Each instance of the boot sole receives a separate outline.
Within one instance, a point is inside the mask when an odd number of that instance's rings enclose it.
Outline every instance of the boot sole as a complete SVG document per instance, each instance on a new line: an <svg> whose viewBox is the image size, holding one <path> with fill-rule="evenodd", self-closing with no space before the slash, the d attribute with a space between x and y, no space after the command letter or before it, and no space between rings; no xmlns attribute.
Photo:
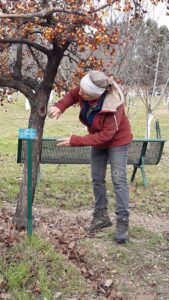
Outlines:
<svg viewBox="0 0 169 300"><path fill-rule="evenodd" d="M128 241L126 239L124 240L120 240L115 238L114 241L119 244L124 244Z"/></svg>
<svg viewBox="0 0 169 300"><path fill-rule="evenodd" d="M109 223L102 225L98 226L98 229L96 226L96 228L92 230L88 230L86 229L84 230L88 233L93 233L102 229L110 227L113 225L112 222L109 222Z"/></svg>

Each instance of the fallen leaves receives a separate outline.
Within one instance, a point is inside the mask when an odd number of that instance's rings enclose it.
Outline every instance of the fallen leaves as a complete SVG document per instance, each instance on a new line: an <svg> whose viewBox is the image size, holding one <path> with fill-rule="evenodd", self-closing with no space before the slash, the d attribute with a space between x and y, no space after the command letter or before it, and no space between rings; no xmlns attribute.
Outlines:
<svg viewBox="0 0 169 300"><path fill-rule="evenodd" d="M63 216L60 210L56 212L54 212L47 217L43 215L43 229L41 226L41 234L46 237L49 242L53 245L56 251L67 257L80 271L81 275L83 275L86 280L92 287L94 289L98 296L101 295L106 299L113 300L120 299L117 293L114 289L113 282L113 278L107 278L107 274L97 266L92 266L88 261L86 256L83 251L79 246L79 241L80 241L86 238L90 238L83 229L85 224L85 220L83 218L73 217L72 218ZM58 215L55 217L56 213ZM38 221L41 222L41 220Z"/></svg>
<svg viewBox="0 0 169 300"><path fill-rule="evenodd" d="M0 225L0 243L5 246L7 247L11 247L17 240L18 242L18 236L15 231L15 226L12 221L12 217L10 213L5 209L2 209L0 213L1 224Z"/></svg>

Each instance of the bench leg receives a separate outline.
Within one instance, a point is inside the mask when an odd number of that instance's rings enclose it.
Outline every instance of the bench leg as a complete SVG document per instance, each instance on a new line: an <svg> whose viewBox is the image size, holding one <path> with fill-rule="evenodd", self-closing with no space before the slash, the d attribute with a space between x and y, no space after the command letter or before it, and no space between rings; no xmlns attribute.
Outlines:
<svg viewBox="0 0 169 300"><path fill-rule="evenodd" d="M138 167L134 165L133 168L133 172L131 178L130 182L131 180L131 184L134 180L137 170Z"/></svg>
<svg viewBox="0 0 169 300"><path fill-rule="evenodd" d="M144 165L141 165L140 168L142 176L143 182L144 187L146 188L148 185L148 181L145 174Z"/></svg>
<svg viewBox="0 0 169 300"><path fill-rule="evenodd" d="M140 166L139 167L134 165L133 167L133 171L130 182L133 183L133 182L135 178L136 173L138 168L140 168L143 182L144 187L146 188L148 185L148 181L146 177L144 168L144 164L143 164Z"/></svg>

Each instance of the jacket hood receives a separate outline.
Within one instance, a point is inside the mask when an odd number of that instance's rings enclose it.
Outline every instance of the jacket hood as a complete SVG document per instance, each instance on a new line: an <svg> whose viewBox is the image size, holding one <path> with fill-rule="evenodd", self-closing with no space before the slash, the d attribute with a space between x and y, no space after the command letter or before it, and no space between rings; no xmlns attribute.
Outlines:
<svg viewBox="0 0 169 300"><path fill-rule="evenodd" d="M102 108L102 111L109 111L113 112L116 111L119 106L123 103L124 103L124 96L121 89L117 83L113 80L112 83L111 90L108 92L107 93L104 100Z"/></svg>

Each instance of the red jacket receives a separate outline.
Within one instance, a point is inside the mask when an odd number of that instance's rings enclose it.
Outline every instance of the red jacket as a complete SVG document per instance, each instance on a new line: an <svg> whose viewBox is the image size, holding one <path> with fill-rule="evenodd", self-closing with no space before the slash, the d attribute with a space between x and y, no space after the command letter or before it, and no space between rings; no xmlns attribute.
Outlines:
<svg viewBox="0 0 169 300"><path fill-rule="evenodd" d="M124 104L119 101L117 97L108 100L106 104L106 96L103 103L102 108L95 116L93 122L91 126L88 126L80 117L80 121L85 125L86 125L89 133L87 135L81 136L76 135L72 135L70 141L71 146L93 146L97 148L108 148L121 146L129 144L131 142L132 138L131 130L129 122L124 109ZM56 106L63 112L69 107L77 103L78 103L82 109L83 103L83 98L79 94L79 87L76 88L72 89L59 101L53 105Z"/></svg>

